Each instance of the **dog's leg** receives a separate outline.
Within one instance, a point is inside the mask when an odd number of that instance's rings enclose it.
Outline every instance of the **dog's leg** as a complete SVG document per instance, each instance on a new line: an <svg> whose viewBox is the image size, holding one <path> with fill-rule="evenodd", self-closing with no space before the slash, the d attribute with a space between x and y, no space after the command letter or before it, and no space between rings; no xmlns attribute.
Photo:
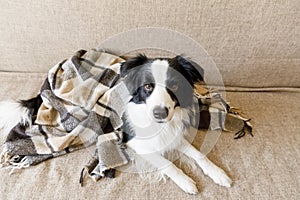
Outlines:
<svg viewBox="0 0 300 200"><path fill-rule="evenodd" d="M195 194L198 193L198 188L197 190L196 184L192 179L185 174L184 173L181 169L177 168L174 164L159 154L157 154L153 153L142 157L144 159L152 165L154 166L164 174L171 178L179 187L187 193L191 194Z"/></svg>
<svg viewBox="0 0 300 200"><path fill-rule="evenodd" d="M183 140L182 144L179 146L179 150L186 155L191 158L194 159L201 168L205 174L212 178L214 182L220 185L227 187L231 187L232 181L221 168L218 167L213 163L204 155L194 147L187 141Z"/></svg>

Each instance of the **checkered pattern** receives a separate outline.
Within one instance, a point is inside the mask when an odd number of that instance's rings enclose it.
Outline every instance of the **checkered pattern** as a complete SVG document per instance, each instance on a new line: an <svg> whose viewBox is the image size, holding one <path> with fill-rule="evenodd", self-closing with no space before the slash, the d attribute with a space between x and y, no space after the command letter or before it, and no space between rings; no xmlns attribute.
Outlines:
<svg viewBox="0 0 300 200"><path fill-rule="evenodd" d="M103 52L92 50L88 52L81 50L76 53L73 57L56 65L49 71L48 76L41 89L41 95L43 102L39 109L35 123L32 127L25 128L19 125L11 131L6 142L5 141L3 156L6 164L16 167L34 165L46 159L55 157L83 148L87 147L95 143L100 147L104 146L107 148L106 152L110 151L113 156L106 156L104 160L100 159L101 163L98 175L103 175L104 170L121 165L126 164L129 158L125 150L119 151L114 151L120 148L121 135L117 132L104 134L105 127L110 124L114 130L118 130L122 124L121 117L126 104L131 98L126 87L123 82L119 82L119 75L120 63L124 60L114 55ZM110 140L104 139L111 135Z"/></svg>

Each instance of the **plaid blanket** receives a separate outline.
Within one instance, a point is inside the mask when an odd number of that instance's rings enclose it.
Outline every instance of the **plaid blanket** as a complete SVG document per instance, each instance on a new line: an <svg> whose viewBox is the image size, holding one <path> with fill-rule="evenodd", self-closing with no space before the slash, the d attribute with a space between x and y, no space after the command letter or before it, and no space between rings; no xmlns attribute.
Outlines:
<svg viewBox="0 0 300 200"><path fill-rule="evenodd" d="M123 142L123 134L120 130L122 123L121 117L127 104L131 97L125 85L120 79L119 73L121 64L124 60L118 56L100 51L94 50L86 51L81 49L72 57L59 63L49 70L48 76L43 85L40 92L43 101L39 109L35 120L32 126L25 127L20 124L13 128L10 132L3 146L3 151L1 154L1 166L11 167L13 170L26 167L37 164L45 160L66 154L92 145L96 145L96 150L94 155L81 173L81 184L84 171L86 171L95 181L104 176L114 177L114 168L125 165L131 160L132 152L127 148ZM221 97L218 93L211 93L203 87L199 86L195 90L195 95L198 100L201 118L200 123L201 127L210 128L214 130L219 129L237 131L237 138L242 137L247 132L251 134L251 125L248 119L241 116L238 111L230 107ZM213 116L223 119L213 124L211 123Z"/></svg>

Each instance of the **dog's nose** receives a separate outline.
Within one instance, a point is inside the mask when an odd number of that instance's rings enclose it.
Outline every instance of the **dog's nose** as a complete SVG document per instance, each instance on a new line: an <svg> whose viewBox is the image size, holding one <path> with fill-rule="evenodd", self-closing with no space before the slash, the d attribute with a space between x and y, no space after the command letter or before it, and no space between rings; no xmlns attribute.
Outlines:
<svg viewBox="0 0 300 200"><path fill-rule="evenodd" d="M162 120L160 119L164 119L168 116L168 112L169 112L167 107L157 106L155 106L153 110L153 114L154 118L158 119Z"/></svg>

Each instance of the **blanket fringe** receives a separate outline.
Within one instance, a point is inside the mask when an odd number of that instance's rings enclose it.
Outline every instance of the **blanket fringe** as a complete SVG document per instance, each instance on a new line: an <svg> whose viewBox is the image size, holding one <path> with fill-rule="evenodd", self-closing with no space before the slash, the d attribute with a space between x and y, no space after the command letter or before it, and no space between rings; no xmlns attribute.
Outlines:
<svg viewBox="0 0 300 200"><path fill-rule="evenodd" d="M27 157L23 157L25 158L22 158L20 162L16 163L17 162L11 162L12 165L8 168L11 168L11 172L10 170L9 175L13 174L15 170L24 169L24 168L28 168L30 165L28 161L29 161Z"/></svg>
<svg viewBox="0 0 300 200"><path fill-rule="evenodd" d="M13 155L15 156L10 155L9 152L5 151L2 151L0 157L0 168L10 169L9 175L11 175L16 171L14 170L23 169L29 167L30 165L28 158L26 156L22 157L18 155Z"/></svg>
<svg viewBox="0 0 300 200"><path fill-rule="evenodd" d="M252 126L250 122L251 119L247 119L249 120L244 121L244 127L241 129L243 130L241 130L236 133L235 134L236 138L235 136L234 139L239 139L247 134L249 134L253 137L254 135L252 133Z"/></svg>
<svg viewBox="0 0 300 200"><path fill-rule="evenodd" d="M253 138L252 129L251 118L248 118L244 113L240 111L240 109L234 107L230 107L228 113L232 114L237 118L243 121L244 123L244 125L242 129L235 133L235 135L234 139L239 139L243 137L247 134L250 134Z"/></svg>

